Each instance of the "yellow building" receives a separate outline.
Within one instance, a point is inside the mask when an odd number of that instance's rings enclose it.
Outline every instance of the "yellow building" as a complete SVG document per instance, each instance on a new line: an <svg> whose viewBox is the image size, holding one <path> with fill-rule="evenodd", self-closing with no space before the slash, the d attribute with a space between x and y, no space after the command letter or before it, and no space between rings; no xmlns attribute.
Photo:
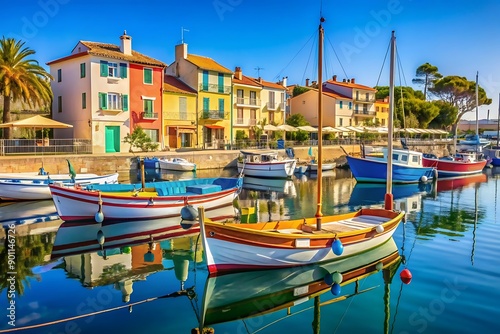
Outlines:
<svg viewBox="0 0 500 334"><path fill-rule="evenodd" d="M233 124L234 134L234 138L237 130L243 130L249 138L255 139L255 126L258 126L260 122L267 124L280 125L285 123L286 97L286 77L279 83L275 83L263 80L262 78L254 78L243 75L240 67L236 67L233 79Z"/></svg>
<svg viewBox="0 0 500 334"><path fill-rule="evenodd" d="M375 113L376 125L383 127L387 127L389 114L389 101L387 96L385 99L376 100L375 103Z"/></svg>
<svg viewBox="0 0 500 334"><path fill-rule="evenodd" d="M222 148L225 142L227 142L231 131L231 125L230 120L232 103L231 98L232 72L210 58L187 53L187 44L183 43L175 46L175 61L165 70L165 74L175 76L190 87L197 91L197 104L196 109L197 115L196 134L199 147L210 149Z"/></svg>
<svg viewBox="0 0 500 334"><path fill-rule="evenodd" d="M198 120L197 113L197 92L179 79L173 76L165 75L163 87L163 124L164 146L174 149L185 147L198 147L199 143L196 134Z"/></svg>

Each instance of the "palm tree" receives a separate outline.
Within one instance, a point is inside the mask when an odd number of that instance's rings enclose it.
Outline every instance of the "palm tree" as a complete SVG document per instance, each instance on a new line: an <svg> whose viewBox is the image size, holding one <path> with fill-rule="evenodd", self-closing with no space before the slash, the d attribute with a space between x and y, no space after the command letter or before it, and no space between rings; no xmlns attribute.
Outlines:
<svg viewBox="0 0 500 334"><path fill-rule="evenodd" d="M10 122L10 108L11 100L20 100L31 107L36 106L49 106L52 100L53 95L50 85L51 75L42 68L36 60L27 58L36 52L23 45L26 43L10 38L3 37L0 41L0 94L2 94L4 99L3 114L3 123ZM11 129L5 128L2 136L6 139L11 139Z"/></svg>

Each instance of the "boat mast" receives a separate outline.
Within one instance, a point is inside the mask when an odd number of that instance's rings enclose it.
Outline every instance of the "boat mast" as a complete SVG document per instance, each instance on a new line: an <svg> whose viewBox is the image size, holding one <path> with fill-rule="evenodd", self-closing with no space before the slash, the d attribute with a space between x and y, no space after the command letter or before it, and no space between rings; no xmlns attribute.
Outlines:
<svg viewBox="0 0 500 334"><path fill-rule="evenodd" d="M394 128L393 130L394 114L394 76L395 54L395 48L396 40L394 31L392 31L391 40L390 67L390 74L389 81L390 79L389 94L389 109L388 132L388 140L387 169L386 185L385 206L385 210L393 210L392 180L392 173L393 169L392 167L393 145L393 136Z"/></svg>
<svg viewBox="0 0 500 334"><path fill-rule="evenodd" d="M476 108L476 124L475 133L476 137L475 138L476 142L476 146L475 153L477 154L480 150L479 128L478 106L479 105L478 98L478 70L476 73L475 96Z"/></svg>
<svg viewBox="0 0 500 334"><path fill-rule="evenodd" d="M500 92L499 95L499 104L497 120L497 140L496 149L499 149L499 144L500 128Z"/></svg>
<svg viewBox="0 0 500 334"><path fill-rule="evenodd" d="M323 161L322 154L322 122L323 124L322 115L322 59L324 31L322 24L325 20L322 16L320 19L319 31L318 52L318 121L318 152L317 175L317 198L316 225L316 229L321 231L322 215L322 162Z"/></svg>

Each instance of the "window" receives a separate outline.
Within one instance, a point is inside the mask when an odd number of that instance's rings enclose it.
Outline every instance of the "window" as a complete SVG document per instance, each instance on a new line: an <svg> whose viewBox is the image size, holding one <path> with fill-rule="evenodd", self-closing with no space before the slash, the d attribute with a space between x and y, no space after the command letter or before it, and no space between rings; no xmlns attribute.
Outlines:
<svg viewBox="0 0 500 334"><path fill-rule="evenodd" d="M224 99L220 98L222 99L219 99L219 109L217 109L221 112L225 111L224 110Z"/></svg>
<svg viewBox="0 0 500 334"><path fill-rule="evenodd" d="M179 97L179 119L182 120L187 120L187 98L185 97Z"/></svg>
<svg viewBox="0 0 500 334"><path fill-rule="evenodd" d="M144 99L143 102L143 110L146 116L147 115L152 116L153 114L153 100L148 99Z"/></svg>
<svg viewBox="0 0 500 334"><path fill-rule="evenodd" d="M376 108L376 112L379 112L379 107L377 106Z"/></svg>
<svg viewBox="0 0 500 334"><path fill-rule="evenodd" d="M419 161L419 157L417 156L412 156L412 162L414 163L418 163Z"/></svg>
<svg viewBox="0 0 500 334"><path fill-rule="evenodd" d="M61 113L62 113L62 96L58 96L58 112Z"/></svg>
<svg viewBox="0 0 500 334"><path fill-rule="evenodd" d="M369 101L369 93L366 93L366 101Z"/></svg>
<svg viewBox="0 0 500 334"><path fill-rule="evenodd" d="M339 126L343 126L343 118L339 118Z"/></svg>
<svg viewBox="0 0 500 334"><path fill-rule="evenodd" d="M352 104L351 100L348 104L348 109L351 110L352 110Z"/></svg>
<svg viewBox="0 0 500 334"><path fill-rule="evenodd" d="M406 155L402 155L401 157L401 161L406 162L408 161L408 156Z"/></svg>
<svg viewBox="0 0 500 334"><path fill-rule="evenodd" d="M339 101L339 108L342 109L343 107L343 101Z"/></svg>
<svg viewBox="0 0 500 334"><path fill-rule="evenodd" d="M80 66L80 78L85 78L86 74L86 65L85 63L81 63Z"/></svg>
<svg viewBox="0 0 500 334"><path fill-rule="evenodd" d="M275 92L270 91L269 94L269 102L272 107L274 107L275 103Z"/></svg>
<svg viewBox="0 0 500 334"><path fill-rule="evenodd" d="M158 142L159 135L158 134L158 130L152 129L143 129L146 134L150 139L151 137L152 142Z"/></svg>
<svg viewBox="0 0 500 334"><path fill-rule="evenodd" d="M57 72L57 82L61 82L62 80L62 69L58 69Z"/></svg>
<svg viewBox="0 0 500 334"><path fill-rule="evenodd" d="M218 73L218 92L220 93L224 93L224 77L223 73Z"/></svg>
<svg viewBox="0 0 500 334"><path fill-rule="evenodd" d="M100 92L98 100L99 102L99 108L102 110L119 110L128 111L128 95L116 93L108 93Z"/></svg>
<svg viewBox="0 0 500 334"><path fill-rule="evenodd" d="M144 83L147 84L152 84L153 82L153 72L151 68L144 68Z"/></svg>
<svg viewBox="0 0 500 334"><path fill-rule="evenodd" d="M82 93L82 109L86 109L86 93L84 93L86 92Z"/></svg>
<svg viewBox="0 0 500 334"><path fill-rule="evenodd" d="M108 76L111 77L119 77L118 72L118 64L116 63L108 63Z"/></svg>
<svg viewBox="0 0 500 334"><path fill-rule="evenodd" d="M208 71L206 70L203 71L202 82L202 90L204 91L208 91Z"/></svg>
<svg viewBox="0 0 500 334"><path fill-rule="evenodd" d="M210 99L205 97L204 99L203 97L203 111L209 111L209 109Z"/></svg>
<svg viewBox="0 0 500 334"><path fill-rule="evenodd" d="M257 105L256 92L257 91L250 91L250 105Z"/></svg>
<svg viewBox="0 0 500 334"><path fill-rule="evenodd" d="M237 119L236 123L239 124L243 124L243 108L237 108Z"/></svg>
<svg viewBox="0 0 500 334"><path fill-rule="evenodd" d="M243 89L237 89L237 103L239 104L243 104L244 102L244 93Z"/></svg>
<svg viewBox="0 0 500 334"><path fill-rule="evenodd" d="M107 105L109 110L120 110L121 108L121 98L120 94L114 93L108 93L107 100Z"/></svg>

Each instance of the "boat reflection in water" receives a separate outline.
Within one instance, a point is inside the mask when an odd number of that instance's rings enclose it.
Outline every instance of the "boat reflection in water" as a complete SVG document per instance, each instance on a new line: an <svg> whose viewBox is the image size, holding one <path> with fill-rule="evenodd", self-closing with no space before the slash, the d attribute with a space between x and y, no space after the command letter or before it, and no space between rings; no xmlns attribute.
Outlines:
<svg viewBox="0 0 500 334"><path fill-rule="evenodd" d="M386 186L381 184L369 183L356 183L352 191L348 204L350 207L373 206L379 206L383 205L386 191ZM392 187L392 192L395 204L407 202L406 199L412 200L413 199L420 199L422 195L429 194L433 192L433 185L430 183L416 183L412 184L394 184ZM397 208L407 212L408 213L413 205L406 205L406 208Z"/></svg>
<svg viewBox="0 0 500 334"><path fill-rule="evenodd" d="M473 185L477 183L483 183L487 182L488 178L486 174L483 173L462 177L443 178L439 179L438 177L437 188L436 186L438 192L451 190L455 189L469 186Z"/></svg>
<svg viewBox="0 0 500 334"><path fill-rule="evenodd" d="M100 224L93 222L89 224L87 221L75 222L64 222L58 229L52 251L51 259L54 259L65 256L90 252L101 251L105 253L110 253L106 250L146 243L156 243L166 239L184 236L196 235L200 232L199 224L185 225L181 225L180 217L159 219L123 222L104 222ZM233 206L229 205L213 210L209 212L210 217L215 221L221 221L235 217L235 211Z"/></svg>
<svg viewBox="0 0 500 334"><path fill-rule="evenodd" d="M369 292L381 288L380 286L360 288L359 281L371 275L380 274L386 286L384 292L384 302L389 303L388 287L401 262L401 258L394 240L390 238L387 242L361 254L332 262L296 268L266 270L230 273L219 276L209 277L206 282L203 298L199 333L204 328L226 322L240 320L244 322L246 327L259 323L261 328L248 328L249 332L257 332L264 327L268 327L278 322L273 315L272 324L264 324L264 318L250 322L245 322L246 318L255 317L288 308L282 318L288 318L303 311L305 306L296 306L315 298L314 309L314 316L318 318L313 321L318 327L319 333L319 310L321 306L341 301L362 293ZM354 293L346 293L341 296L341 287L346 287L354 282ZM325 293L322 303L318 299ZM389 308L386 304L385 310L389 313Z"/></svg>
<svg viewBox="0 0 500 334"><path fill-rule="evenodd" d="M0 218L0 222L2 226L13 224L18 225L25 225L29 224L59 220L56 208L52 200L40 200L36 201L10 202L4 202L0 203L0 210L1 214Z"/></svg>

